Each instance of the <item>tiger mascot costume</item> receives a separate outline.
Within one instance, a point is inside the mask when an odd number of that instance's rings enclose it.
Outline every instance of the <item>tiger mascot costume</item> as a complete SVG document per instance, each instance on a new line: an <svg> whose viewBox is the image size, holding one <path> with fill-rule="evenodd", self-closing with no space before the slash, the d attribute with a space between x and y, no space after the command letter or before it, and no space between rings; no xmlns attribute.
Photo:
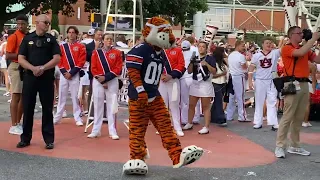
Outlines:
<svg viewBox="0 0 320 180"><path fill-rule="evenodd" d="M151 121L161 136L163 146L168 152L169 156L173 162L173 168L178 168L192 163L199 159L203 153L203 149L193 145L187 147L182 150L180 142L173 130L169 113L161 96L158 90L161 75L163 71L165 58L162 51L175 45L175 38L172 32L170 23L166 20L159 17L150 18L142 31L144 42L134 47L128 52L126 60L126 67L128 71L129 81L128 93L129 99L129 137L130 159L123 167L123 173L128 174L138 174L143 175L148 172L148 166L144 161L150 157L145 141L145 134L150 120Z"/></svg>

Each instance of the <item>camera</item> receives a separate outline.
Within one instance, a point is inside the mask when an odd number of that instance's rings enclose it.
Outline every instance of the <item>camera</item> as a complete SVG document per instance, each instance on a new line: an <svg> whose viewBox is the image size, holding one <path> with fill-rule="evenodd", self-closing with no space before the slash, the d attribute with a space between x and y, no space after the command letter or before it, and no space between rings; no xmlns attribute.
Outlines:
<svg viewBox="0 0 320 180"><path fill-rule="evenodd" d="M289 83L287 87L283 88L281 92L282 95L289 95L296 94L296 88L295 83L294 85L292 81L291 83Z"/></svg>
<svg viewBox="0 0 320 180"><path fill-rule="evenodd" d="M311 30L309 29L303 29L302 31L303 35L303 39L306 41L310 40L311 39L313 34ZM320 41L320 38L317 40Z"/></svg>

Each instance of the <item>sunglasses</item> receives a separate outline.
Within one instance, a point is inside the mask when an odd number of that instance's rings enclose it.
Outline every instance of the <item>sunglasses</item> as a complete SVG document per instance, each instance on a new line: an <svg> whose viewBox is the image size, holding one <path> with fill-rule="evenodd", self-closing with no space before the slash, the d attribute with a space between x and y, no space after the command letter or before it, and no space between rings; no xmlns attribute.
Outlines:
<svg viewBox="0 0 320 180"><path fill-rule="evenodd" d="M52 23L48 21L40 21L38 22L42 22L46 25L50 25Z"/></svg>

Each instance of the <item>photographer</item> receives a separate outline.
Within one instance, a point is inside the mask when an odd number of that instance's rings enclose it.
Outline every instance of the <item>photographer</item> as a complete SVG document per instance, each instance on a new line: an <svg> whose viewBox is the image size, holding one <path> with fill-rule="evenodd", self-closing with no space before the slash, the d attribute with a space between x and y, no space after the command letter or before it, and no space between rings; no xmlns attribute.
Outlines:
<svg viewBox="0 0 320 180"><path fill-rule="evenodd" d="M285 158L285 153L284 151L286 147L287 135L290 127L290 135L291 143L287 151L289 153L309 156L311 153L300 147L299 141L300 139L300 130L306 109L305 107L309 99L309 90L308 83L309 71L308 60L319 62L320 58L313 53L312 53L311 49L313 45L319 38L319 33L317 32L313 33L312 37L309 41L306 37L306 33L303 33L301 28L297 26L293 26L288 29L288 35L290 43L286 45L282 48L281 54L284 66L284 77L282 78L284 82L284 86L281 93L284 95L284 102L285 106L282 119L281 119L277 135L275 154L276 157L281 158ZM305 45L299 46L304 36L308 41Z"/></svg>
<svg viewBox="0 0 320 180"><path fill-rule="evenodd" d="M211 56L207 55L208 46L206 42L201 42L198 44L199 54L199 58L193 58L192 56L190 63L188 67L188 72L189 74L193 73L193 81L191 85L190 84L189 99L188 122L183 128L183 130L189 130L193 128L192 120L193 120L195 113L195 109L198 101L201 100L202 111L204 112L205 126L197 133L202 134L209 134L209 126L211 118L211 111L210 113L212 97L214 99L214 91L213 87L211 83L212 77L216 72L216 60Z"/></svg>

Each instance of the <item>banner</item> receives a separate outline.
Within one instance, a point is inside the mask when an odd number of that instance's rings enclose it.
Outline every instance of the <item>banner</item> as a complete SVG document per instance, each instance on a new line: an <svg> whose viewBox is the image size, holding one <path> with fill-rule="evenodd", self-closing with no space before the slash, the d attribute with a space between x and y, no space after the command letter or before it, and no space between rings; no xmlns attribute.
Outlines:
<svg viewBox="0 0 320 180"><path fill-rule="evenodd" d="M204 40L208 43L210 43L213 38L214 38L217 33L218 29L219 28L211 25L206 25L206 31Z"/></svg>
<svg viewBox="0 0 320 180"><path fill-rule="evenodd" d="M284 0L283 4L286 16L286 18L288 22L289 27L295 26L297 25L296 22L296 16L298 12L297 4L296 0Z"/></svg>

